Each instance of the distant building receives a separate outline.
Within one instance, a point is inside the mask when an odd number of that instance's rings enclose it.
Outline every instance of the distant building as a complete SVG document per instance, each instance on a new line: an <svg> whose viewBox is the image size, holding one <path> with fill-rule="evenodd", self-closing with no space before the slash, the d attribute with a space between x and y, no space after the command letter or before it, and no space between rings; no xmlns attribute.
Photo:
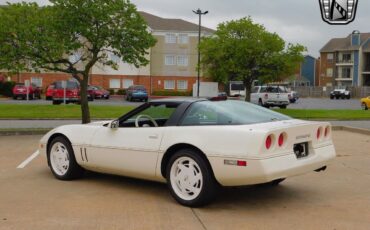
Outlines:
<svg viewBox="0 0 370 230"><path fill-rule="evenodd" d="M134 84L144 85L151 92L158 90L169 90L190 91L197 79L197 72L196 68L197 64L198 46L198 25L179 19L171 19L163 18L144 12L139 12L146 21L152 34L157 40L156 45L150 49L147 58L151 61L147 66L138 68L123 62L115 55L111 55L110 59L118 64L118 70L97 65L93 67L91 73L90 84L103 86L108 89L125 89ZM69 74L44 72L42 73L21 73L12 77L12 80L22 82L29 80L39 86L45 88L54 81L59 80L63 80L71 78ZM213 34L214 30L202 27L202 36L209 36Z"/></svg>
<svg viewBox="0 0 370 230"><path fill-rule="evenodd" d="M344 38L333 38L320 50L321 56L321 67L319 81L321 86L370 86L370 33L361 33L358 31L354 31L353 33Z"/></svg>
<svg viewBox="0 0 370 230"><path fill-rule="evenodd" d="M296 87L299 86L317 86L318 84L318 76L317 78L319 68L320 68L319 60L314 57L310 55L306 55L305 57L304 55L304 60L300 65L296 72L289 81L291 85Z"/></svg>

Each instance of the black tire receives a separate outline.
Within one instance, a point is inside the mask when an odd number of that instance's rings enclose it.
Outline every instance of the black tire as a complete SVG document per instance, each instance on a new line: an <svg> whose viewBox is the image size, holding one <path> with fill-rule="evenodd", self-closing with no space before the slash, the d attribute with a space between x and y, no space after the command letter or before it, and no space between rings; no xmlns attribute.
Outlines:
<svg viewBox="0 0 370 230"><path fill-rule="evenodd" d="M60 180L71 180L79 178L83 175L84 171L84 169L77 164L74 153L70 143L67 139L61 136L58 136L52 140L49 147L47 151L47 157L49 168L50 166L51 171L56 178ZM67 155L69 159L69 164L68 168L65 173L65 174L61 175L60 173L57 173L57 170L54 165L50 155L52 150L56 144L62 144L65 148L67 151Z"/></svg>
<svg viewBox="0 0 370 230"><path fill-rule="evenodd" d="M286 109L287 107L287 105L283 105L279 106L281 109Z"/></svg>
<svg viewBox="0 0 370 230"><path fill-rule="evenodd" d="M59 101L53 100L52 103L54 105L60 105L62 103Z"/></svg>
<svg viewBox="0 0 370 230"><path fill-rule="evenodd" d="M263 106L263 104L262 99L259 99L258 104L259 106Z"/></svg>
<svg viewBox="0 0 370 230"><path fill-rule="evenodd" d="M211 167L207 161L200 156L198 152L192 149L183 149L176 152L170 159L168 163L166 168L166 172L167 184L171 194L176 201L181 204L185 206L192 207L199 207L207 204L211 202L215 197L217 193L218 189L218 184L215 179L212 171ZM202 180L201 191L197 196L192 199L187 200L180 197L176 192L173 187L178 185L173 185L171 181L171 171L174 164L179 158L189 158L196 162L198 167L197 169L201 172L202 176ZM192 186L194 187L199 185L198 182Z"/></svg>
<svg viewBox="0 0 370 230"><path fill-rule="evenodd" d="M362 106L363 110L368 110L367 104L366 103L362 103Z"/></svg>
<svg viewBox="0 0 370 230"><path fill-rule="evenodd" d="M16 100L17 100L17 96L13 96L13 99Z"/></svg>
<svg viewBox="0 0 370 230"><path fill-rule="evenodd" d="M348 94L346 98L349 100L351 99L351 96L349 95Z"/></svg>
<svg viewBox="0 0 370 230"><path fill-rule="evenodd" d="M145 101L143 102L148 102L148 98L147 98L143 100Z"/></svg>
<svg viewBox="0 0 370 230"><path fill-rule="evenodd" d="M334 96L330 96L330 99L333 100L334 98Z"/></svg>

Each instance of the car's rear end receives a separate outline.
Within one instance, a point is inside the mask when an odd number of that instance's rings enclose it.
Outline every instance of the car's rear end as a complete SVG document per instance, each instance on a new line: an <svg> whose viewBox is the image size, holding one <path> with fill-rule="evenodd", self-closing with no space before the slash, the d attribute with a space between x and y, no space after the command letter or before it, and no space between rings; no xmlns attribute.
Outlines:
<svg viewBox="0 0 370 230"><path fill-rule="evenodd" d="M15 99L20 98L25 99L27 94L27 88L23 85L25 84L16 84L13 89L13 99Z"/></svg>
<svg viewBox="0 0 370 230"><path fill-rule="evenodd" d="M129 101L136 100L144 101L148 101L148 95L147 91L145 87L140 85L138 85L130 87L129 91L127 96L128 96Z"/></svg>
<svg viewBox="0 0 370 230"><path fill-rule="evenodd" d="M268 88L267 86L266 92L264 95L263 102L265 106L270 107L276 106L281 108L285 108L290 104L289 95L285 87L281 86L269 86Z"/></svg>
<svg viewBox="0 0 370 230"><path fill-rule="evenodd" d="M331 134L332 131L329 123L313 122L309 122L297 120L288 120L269 123L259 124L252 126L245 126L246 133L253 129L253 133L245 135L246 141L241 141L241 143L249 143L244 145L245 150L245 154L239 154L234 157L226 158L210 158L212 168L218 168L214 171L217 179L222 185L229 186L236 186L265 183L298 175L313 171L320 171L325 170L327 165L336 155Z"/></svg>
<svg viewBox="0 0 370 230"><path fill-rule="evenodd" d="M53 104L61 104L65 99L66 103L76 103L80 101L80 90L79 86L77 82L69 81L66 82L66 88L64 91L63 83L60 81L57 82L55 82L55 87L53 91Z"/></svg>

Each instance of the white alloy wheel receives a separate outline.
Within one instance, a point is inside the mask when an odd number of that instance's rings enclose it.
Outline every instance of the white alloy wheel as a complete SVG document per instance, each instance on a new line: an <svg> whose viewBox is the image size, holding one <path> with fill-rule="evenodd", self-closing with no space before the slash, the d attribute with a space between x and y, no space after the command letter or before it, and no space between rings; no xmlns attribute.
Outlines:
<svg viewBox="0 0 370 230"><path fill-rule="evenodd" d="M55 142L51 148L50 151L50 162L52 169L56 174L60 176L64 176L67 173L70 166L70 156L67 148L63 143L59 142Z"/></svg>
<svg viewBox="0 0 370 230"><path fill-rule="evenodd" d="M196 161L189 157L184 156L175 160L171 167L170 176L170 182L172 186L173 191L175 192L177 196L184 200L188 201L193 200L197 198L201 192L203 188L203 175L200 167Z"/></svg>

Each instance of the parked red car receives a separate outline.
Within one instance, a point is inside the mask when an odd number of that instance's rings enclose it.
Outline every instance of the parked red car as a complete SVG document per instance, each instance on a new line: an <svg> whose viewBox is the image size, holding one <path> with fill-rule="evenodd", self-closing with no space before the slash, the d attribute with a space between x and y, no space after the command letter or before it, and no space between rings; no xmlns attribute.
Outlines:
<svg viewBox="0 0 370 230"><path fill-rule="evenodd" d="M19 83L15 85L13 89L13 99L17 99L20 98L24 100L27 98L27 88L23 83ZM41 88L38 87L34 84L30 84L30 85L28 88L28 97L30 100L37 99L41 99Z"/></svg>
<svg viewBox="0 0 370 230"><path fill-rule="evenodd" d="M108 99L110 98L110 94L109 91L105 90L105 89L99 86L89 86L89 90L91 90L93 92L95 100L96 99Z"/></svg>
<svg viewBox="0 0 370 230"><path fill-rule="evenodd" d="M52 100L53 98L54 90L55 86L54 83L48 86L45 94L46 98L46 100Z"/></svg>
<svg viewBox="0 0 370 230"><path fill-rule="evenodd" d="M78 82L72 81L66 81L66 86L65 99L67 104L70 103L80 103L80 86ZM52 100L54 105L58 105L64 102L64 89L62 83L62 81L58 81L53 83L54 87ZM93 101L94 99L93 95L91 91L89 92L88 90L88 99L89 101Z"/></svg>

